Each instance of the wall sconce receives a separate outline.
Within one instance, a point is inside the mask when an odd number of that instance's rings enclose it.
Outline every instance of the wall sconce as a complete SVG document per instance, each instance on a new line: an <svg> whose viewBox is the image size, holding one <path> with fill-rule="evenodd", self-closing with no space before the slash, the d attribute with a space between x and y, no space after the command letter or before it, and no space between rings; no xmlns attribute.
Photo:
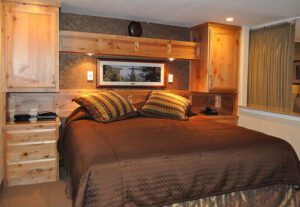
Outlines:
<svg viewBox="0 0 300 207"><path fill-rule="evenodd" d="M167 59L172 62L173 60L174 62L175 58L171 57Z"/></svg>

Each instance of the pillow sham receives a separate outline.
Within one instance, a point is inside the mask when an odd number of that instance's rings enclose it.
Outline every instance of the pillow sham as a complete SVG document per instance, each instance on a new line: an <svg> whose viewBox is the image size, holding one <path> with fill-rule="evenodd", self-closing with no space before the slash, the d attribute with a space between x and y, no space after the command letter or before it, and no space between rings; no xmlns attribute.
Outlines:
<svg viewBox="0 0 300 207"><path fill-rule="evenodd" d="M175 119L184 120L188 120L188 118L187 114L188 114L191 103L189 100L181 96L173 94L168 92L160 91L152 91L148 99L142 109L140 113L145 116L152 117L157 117Z"/></svg>
<svg viewBox="0 0 300 207"><path fill-rule="evenodd" d="M131 117L136 116L137 114L135 107L127 100L123 97L117 93L113 91L106 91L95 94L81 96L72 100L77 103L86 109L93 119L99 122L111 122L124 119Z"/></svg>

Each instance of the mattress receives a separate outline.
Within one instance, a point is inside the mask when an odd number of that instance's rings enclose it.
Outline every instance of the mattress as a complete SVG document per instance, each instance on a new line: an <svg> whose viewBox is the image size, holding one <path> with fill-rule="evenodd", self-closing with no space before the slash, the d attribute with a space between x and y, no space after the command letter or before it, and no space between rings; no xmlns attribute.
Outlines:
<svg viewBox="0 0 300 207"><path fill-rule="evenodd" d="M78 110L68 119L63 138L59 141L62 147L61 152L70 172L74 206L166 206L211 196L281 184L289 186L299 186L300 182L298 159L296 154L291 146L283 140L257 132L238 127L220 123L199 116L191 117L189 121L183 121L138 117L106 124L93 121L84 111Z"/></svg>

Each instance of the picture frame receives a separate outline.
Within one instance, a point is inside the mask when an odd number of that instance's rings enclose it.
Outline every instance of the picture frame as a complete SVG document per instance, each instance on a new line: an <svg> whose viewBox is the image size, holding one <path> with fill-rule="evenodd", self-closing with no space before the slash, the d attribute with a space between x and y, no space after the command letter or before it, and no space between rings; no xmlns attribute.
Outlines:
<svg viewBox="0 0 300 207"><path fill-rule="evenodd" d="M109 60L97 59L97 87L157 87L162 88L166 87L166 62L146 62L142 61L118 60Z"/></svg>
<svg viewBox="0 0 300 207"><path fill-rule="evenodd" d="M293 76L293 84L300 84L300 61L294 61L294 65Z"/></svg>

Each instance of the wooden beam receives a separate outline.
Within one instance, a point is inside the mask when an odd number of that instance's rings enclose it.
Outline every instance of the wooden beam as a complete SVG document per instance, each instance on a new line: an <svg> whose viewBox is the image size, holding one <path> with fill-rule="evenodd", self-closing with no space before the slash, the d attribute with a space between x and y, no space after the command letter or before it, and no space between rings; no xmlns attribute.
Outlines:
<svg viewBox="0 0 300 207"><path fill-rule="evenodd" d="M169 57L180 59L191 60L199 58L199 49L200 45L199 43L191 42L180 41L148 38L134 37L114 35L91 33L80 32L64 31L60 31L60 52L67 53L78 53L83 54L88 53L92 53L96 55L105 55L128 56L138 57L157 58L171 58Z"/></svg>

